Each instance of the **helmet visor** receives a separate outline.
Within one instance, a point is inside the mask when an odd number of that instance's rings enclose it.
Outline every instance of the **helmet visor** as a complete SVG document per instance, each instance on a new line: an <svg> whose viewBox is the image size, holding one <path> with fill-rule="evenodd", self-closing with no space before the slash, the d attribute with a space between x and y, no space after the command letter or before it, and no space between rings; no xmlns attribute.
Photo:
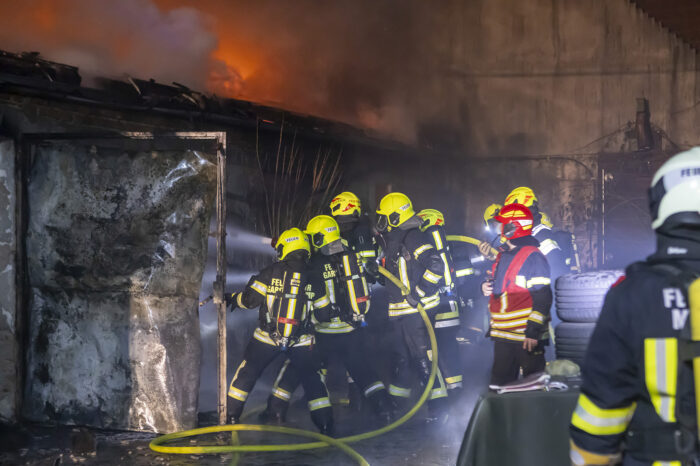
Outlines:
<svg viewBox="0 0 700 466"><path fill-rule="evenodd" d="M377 230L381 232L385 232L387 230L389 223L388 218L386 215L382 214L378 214L377 216L377 220L376 224Z"/></svg>
<svg viewBox="0 0 700 466"><path fill-rule="evenodd" d="M323 246L324 242L324 234L320 232L317 232L312 235L312 239L313 245L317 248L319 248Z"/></svg>

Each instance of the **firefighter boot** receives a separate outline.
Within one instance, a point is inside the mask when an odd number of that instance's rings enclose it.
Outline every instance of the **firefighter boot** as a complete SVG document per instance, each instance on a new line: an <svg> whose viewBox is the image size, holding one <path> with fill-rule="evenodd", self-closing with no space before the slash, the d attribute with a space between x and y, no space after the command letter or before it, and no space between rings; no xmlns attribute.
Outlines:
<svg viewBox="0 0 700 466"><path fill-rule="evenodd" d="M289 406L289 402L281 400L271 394L268 398L268 403L266 409L259 414L258 419L263 423L281 425L286 421L286 414Z"/></svg>
<svg viewBox="0 0 700 466"><path fill-rule="evenodd" d="M357 383L355 382L348 376L349 381L348 386L348 392L349 406L352 411L359 412L362 410L363 395Z"/></svg>
<svg viewBox="0 0 700 466"><path fill-rule="evenodd" d="M373 406L375 415L380 423L384 425L390 424L395 417L396 413L396 405L394 404L385 390L382 390L369 396L368 400Z"/></svg>
<svg viewBox="0 0 700 466"><path fill-rule="evenodd" d="M326 408L314 411L313 411L311 415L313 423L315 424L321 434L332 437L334 434L334 425L332 412L331 408Z"/></svg>

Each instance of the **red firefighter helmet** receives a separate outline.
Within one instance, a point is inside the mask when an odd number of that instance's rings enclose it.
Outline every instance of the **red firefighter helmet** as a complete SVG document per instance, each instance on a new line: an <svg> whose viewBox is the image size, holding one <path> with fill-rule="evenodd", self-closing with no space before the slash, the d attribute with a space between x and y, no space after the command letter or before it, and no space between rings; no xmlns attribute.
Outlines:
<svg viewBox="0 0 700 466"><path fill-rule="evenodd" d="M521 204L510 204L501 208L495 219L502 224L501 231L501 235L504 239L508 240L531 235L533 224L533 215L529 208Z"/></svg>

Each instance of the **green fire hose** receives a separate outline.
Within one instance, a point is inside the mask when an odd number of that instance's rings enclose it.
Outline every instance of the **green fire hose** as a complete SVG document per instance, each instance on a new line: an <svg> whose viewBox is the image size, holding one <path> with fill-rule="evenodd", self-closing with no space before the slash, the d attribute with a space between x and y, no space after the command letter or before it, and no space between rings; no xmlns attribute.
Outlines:
<svg viewBox="0 0 700 466"><path fill-rule="evenodd" d="M428 398L433 387L437 372L438 350L435 335L429 318L420 304L418 309L428 332L432 351L431 370L428 382L422 394L414 406L398 420L381 428L372 431L337 439L307 430L278 426L243 424L216 426L207 427L189 430L163 435L152 440L149 445L152 450L160 453L181 454L210 454L252 452L265 452L298 451L332 446L339 449L362 465L370 464L360 455L346 444L368 439L390 432L406 422L415 415ZM244 431L272 432L311 438L318 441L307 443L271 445L238 445L237 436L233 436L231 445L175 446L167 446L162 444L170 441L200 435L229 431L233 433ZM379 272L398 287L407 296L408 291L401 281L383 267L379 267Z"/></svg>

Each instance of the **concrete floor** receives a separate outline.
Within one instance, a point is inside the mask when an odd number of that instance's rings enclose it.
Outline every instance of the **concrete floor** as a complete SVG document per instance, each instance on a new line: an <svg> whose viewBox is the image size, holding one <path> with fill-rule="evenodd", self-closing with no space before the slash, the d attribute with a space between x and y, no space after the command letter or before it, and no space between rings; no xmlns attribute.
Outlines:
<svg viewBox="0 0 700 466"><path fill-rule="evenodd" d="M165 455L152 452L147 446L154 435L144 433L100 431L66 427L27 426L0 429L0 465L35 465L39 466L127 464L137 466L157 464L168 465L202 465L235 464L234 454L206 455ZM407 423L393 431L376 438L357 443L352 446L373 465L419 465L426 466L455 464L464 432L478 396L485 390L490 362L489 342L479 347L463 345L463 358L467 388L452 401L449 419L441 425L424 421L426 410L422 409ZM336 450L325 448L316 450L287 453L249 453L241 456L236 464L253 466L272 465L304 465L353 464L353 460ZM368 422L369 414L356 412L345 406L335 406L336 437L359 433L378 427ZM288 426L314 430L300 394L296 393L288 417ZM241 443L252 444L289 443L291 438L280 435L263 433L241 433ZM263 405L269 391L267 383L260 383L251 395L247 409L252 410ZM218 440L210 436L181 441L178 445L212 444ZM245 412L243 421L253 424L258 423L255 413L246 417ZM342 387L330 386L331 393L337 397L343 394ZM211 424L211 414L201 416L203 425Z"/></svg>

